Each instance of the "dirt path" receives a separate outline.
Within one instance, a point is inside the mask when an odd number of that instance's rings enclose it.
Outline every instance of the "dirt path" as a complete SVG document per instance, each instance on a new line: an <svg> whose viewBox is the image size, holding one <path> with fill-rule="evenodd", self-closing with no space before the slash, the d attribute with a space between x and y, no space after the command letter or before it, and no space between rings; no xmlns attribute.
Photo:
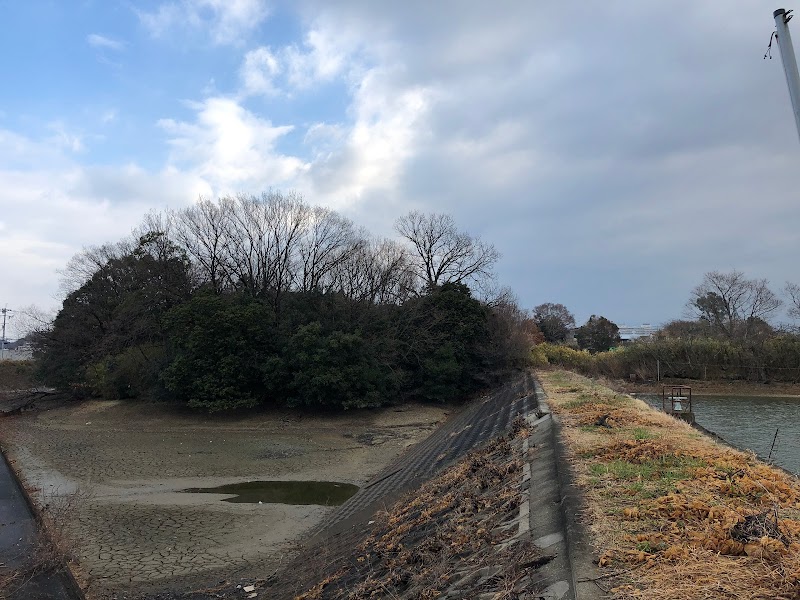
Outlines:
<svg viewBox="0 0 800 600"><path fill-rule="evenodd" d="M159 405L100 401L3 419L0 438L42 505L67 519L90 597L103 597L113 591L121 595L145 589L200 586L229 577L245 578L261 576L293 555L296 540L320 522L333 509L316 505L240 504L221 502L219 495L181 493L183 489L254 480L328 480L362 485L409 446L425 438L447 416L447 408L419 406L320 417L282 412L235 418L206 417L179 413Z"/></svg>

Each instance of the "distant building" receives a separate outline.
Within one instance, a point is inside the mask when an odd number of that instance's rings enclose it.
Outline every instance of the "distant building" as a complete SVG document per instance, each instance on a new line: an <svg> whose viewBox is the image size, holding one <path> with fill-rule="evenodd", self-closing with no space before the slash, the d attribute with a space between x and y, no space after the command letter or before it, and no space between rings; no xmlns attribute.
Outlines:
<svg viewBox="0 0 800 600"><path fill-rule="evenodd" d="M629 326L623 325L619 326L619 335L623 344L632 342L641 339L652 338L658 330L658 328L648 323L646 323L639 326Z"/></svg>
<svg viewBox="0 0 800 600"><path fill-rule="evenodd" d="M6 340L4 346L0 346L0 360L10 360L14 361L29 360L33 359L32 347L24 337L15 341Z"/></svg>

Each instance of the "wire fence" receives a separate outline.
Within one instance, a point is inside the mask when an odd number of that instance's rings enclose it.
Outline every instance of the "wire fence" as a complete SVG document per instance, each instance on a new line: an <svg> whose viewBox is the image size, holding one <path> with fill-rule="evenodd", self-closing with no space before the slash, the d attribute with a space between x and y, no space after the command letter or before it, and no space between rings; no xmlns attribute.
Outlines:
<svg viewBox="0 0 800 600"><path fill-rule="evenodd" d="M757 381L766 381L773 380L792 383L800 383L800 363L796 366L778 366L761 363L738 363L690 362L656 359L654 367L655 379L666 377L680 377L694 379L739 379Z"/></svg>

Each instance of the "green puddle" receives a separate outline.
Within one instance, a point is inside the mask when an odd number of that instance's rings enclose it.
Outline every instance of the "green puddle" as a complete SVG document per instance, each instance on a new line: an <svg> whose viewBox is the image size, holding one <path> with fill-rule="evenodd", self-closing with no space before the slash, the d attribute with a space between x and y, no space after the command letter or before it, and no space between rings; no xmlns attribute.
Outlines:
<svg viewBox="0 0 800 600"><path fill-rule="evenodd" d="M337 506L342 504L360 489L355 485L343 483L319 481L252 481L243 483L225 485L209 488L191 488L182 491L192 493L237 494L233 497L224 499L225 502L244 503L277 503L299 505L314 505Z"/></svg>

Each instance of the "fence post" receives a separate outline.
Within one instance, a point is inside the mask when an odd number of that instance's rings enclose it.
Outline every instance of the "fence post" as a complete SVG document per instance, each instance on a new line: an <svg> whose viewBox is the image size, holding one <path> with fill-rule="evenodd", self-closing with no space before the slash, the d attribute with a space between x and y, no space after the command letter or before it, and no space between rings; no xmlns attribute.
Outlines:
<svg viewBox="0 0 800 600"><path fill-rule="evenodd" d="M770 460L772 455L775 444L778 434L779 428L776 428L776 430L772 443L767 460L768 461Z"/></svg>

